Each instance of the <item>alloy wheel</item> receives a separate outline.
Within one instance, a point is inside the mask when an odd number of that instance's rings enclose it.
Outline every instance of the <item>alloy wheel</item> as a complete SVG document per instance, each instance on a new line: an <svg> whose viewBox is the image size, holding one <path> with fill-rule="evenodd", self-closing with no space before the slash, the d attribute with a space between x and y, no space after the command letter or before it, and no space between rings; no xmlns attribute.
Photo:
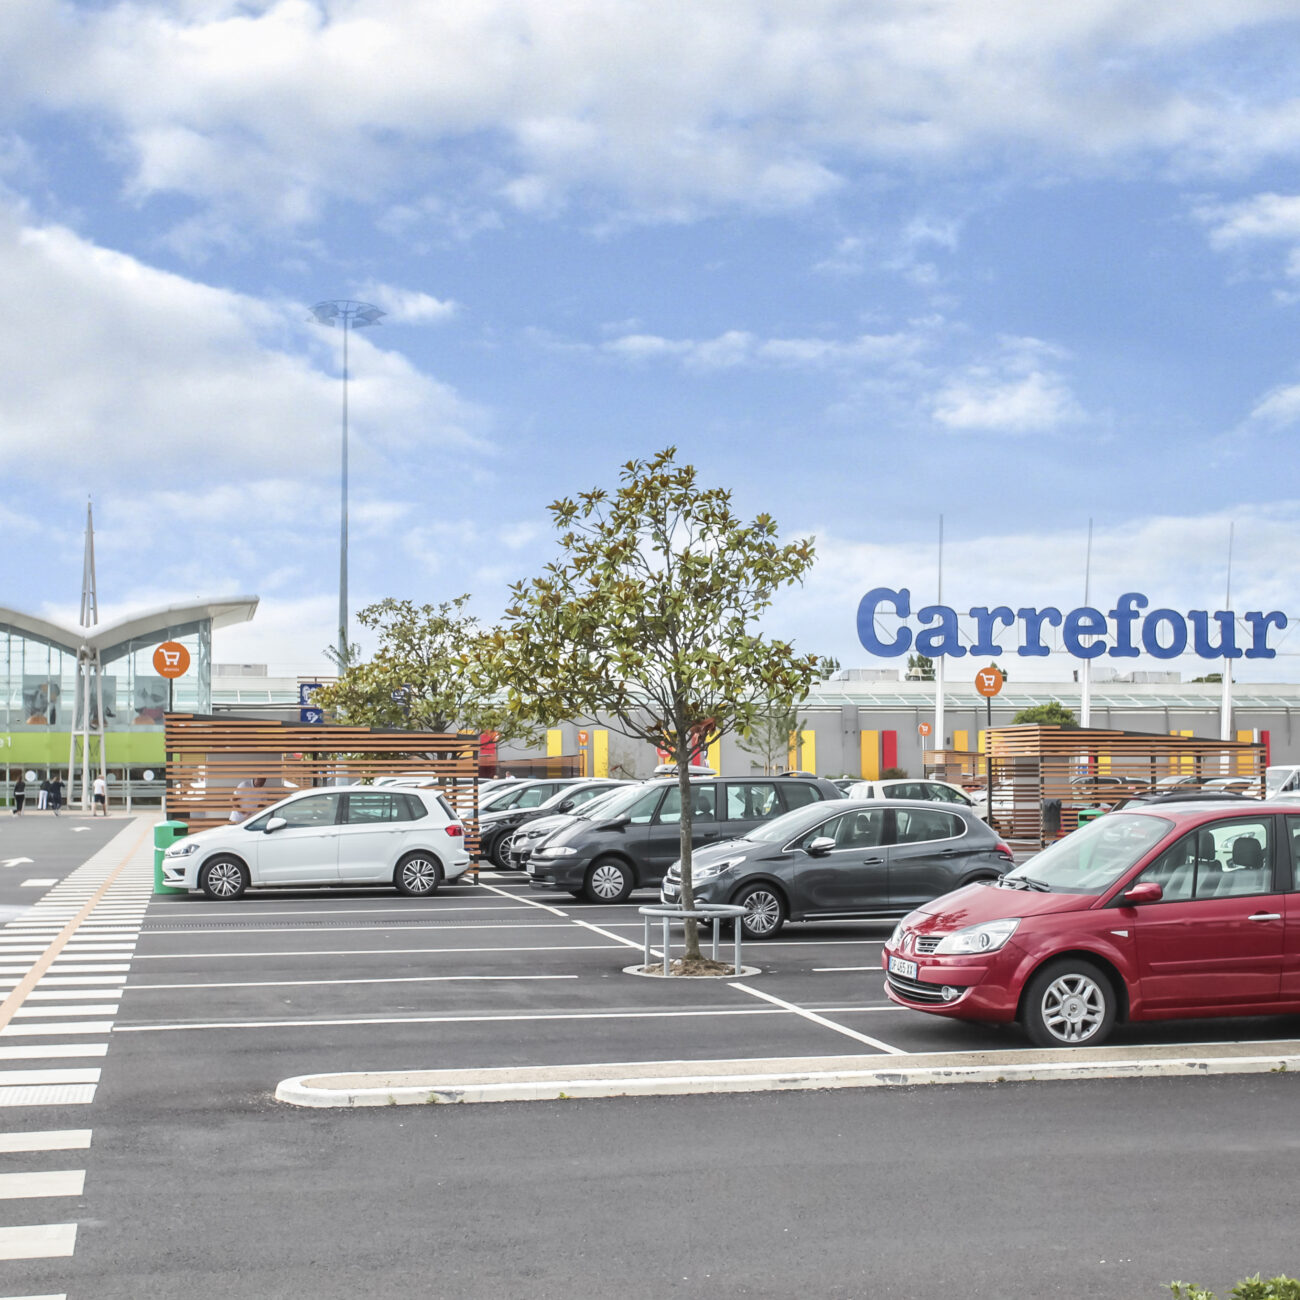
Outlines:
<svg viewBox="0 0 1300 1300"><path fill-rule="evenodd" d="M210 892L218 897L227 898L234 897L241 891L243 882L241 869L232 862L220 861L208 867L207 881Z"/></svg>
<svg viewBox="0 0 1300 1300"><path fill-rule="evenodd" d="M410 858L401 865L401 882L406 892L412 895L421 895L434 891L438 882L438 869L435 863L426 857L419 856Z"/></svg>
<svg viewBox="0 0 1300 1300"><path fill-rule="evenodd" d="M1073 973L1059 976L1048 985L1042 996L1041 1009L1043 1024L1051 1035L1062 1043L1077 1044L1086 1042L1096 1034L1106 1019L1107 1007L1105 991L1090 977L1082 974Z"/></svg>
<svg viewBox="0 0 1300 1300"><path fill-rule="evenodd" d="M772 892L764 889L756 889L747 895L743 901L746 910L744 921L746 928L755 936L764 936L772 932L779 926L782 912L781 902Z"/></svg>

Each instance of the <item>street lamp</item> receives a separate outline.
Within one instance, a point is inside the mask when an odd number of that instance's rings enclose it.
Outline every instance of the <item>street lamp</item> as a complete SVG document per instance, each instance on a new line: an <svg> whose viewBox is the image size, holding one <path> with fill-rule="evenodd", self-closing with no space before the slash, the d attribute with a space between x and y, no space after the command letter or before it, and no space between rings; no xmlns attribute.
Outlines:
<svg viewBox="0 0 1300 1300"><path fill-rule="evenodd" d="M341 325L343 332L341 489L340 562L338 642L336 652L339 669L345 671L349 662L349 645L347 637L348 583L348 339L352 330L377 324L385 312L371 304L352 300L323 300L311 308L315 320L326 326Z"/></svg>

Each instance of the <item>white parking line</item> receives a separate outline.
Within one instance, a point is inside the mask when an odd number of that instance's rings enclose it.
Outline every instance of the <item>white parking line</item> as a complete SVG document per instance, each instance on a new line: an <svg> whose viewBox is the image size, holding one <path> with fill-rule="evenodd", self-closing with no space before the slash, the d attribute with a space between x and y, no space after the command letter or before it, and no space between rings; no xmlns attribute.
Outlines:
<svg viewBox="0 0 1300 1300"><path fill-rule="evenodd" d="M907 1054L904 1050L890 1045L872 1037L858 1032L829 1019L741 982L730 982L729 987L737 989L764 1000L820 1025L889 1054L902 1055Z"/></svg>
<svg viewBox="0 0 1300 1300"><path fill-rule="evenodd" d="M852 966L821 968L812 968L813 973L861 972L881 971L879 964L870 966Z"/></svg>
<svg viewBox="0 0 1300 1300"><path fill-rule="evenodd" d="M363 1017L339 1019L310 1018L293 1020L135 1024L116 1024L114 1034L155 1032L367 1026L548 1021L621 1020L775 1016L787 1014L785 1008L775 1008L742 1006L686 1009L631 1009L595 1012L512 1012L392 1017ZM890 1004L886 1006L870 1006L822 1008L839 1012L896 1011L904 1009Z"/></svg>
<svg viewBox="0 0 1300 1300"><path fill-rule="evenodd" d="M483 925L454 923L446 925L434 924L394 924L390 927L376 926L332 926L327 928L298 926L252 927L203 927L203 934L247 934L310 933L330 935L349 932L360 932L380 935L396 931L401 933L429 930L435 931L528 929L545 928L559 928L550 923L530 922L494 922ZM161 935L194 934L194 930L178 928L174 929L154 929L142 932L141 940Z"/></svg>
<svg viewBox="0 0 1300 1300"><path fill-rule="evenodd" d="M63 1150L86 1149L90 1148L92 1132L88 1129L20 1133L0 1133L0 1153L38 1152Z"/></svg>
<svg viewBox="0 0 1300 1300"><path fill-rule="evenodd" d="M551 975L458 975L411 977L389 977L344 979L177 983L167 984L131 984L127 986L128 991L147 990L216 989L243 988L304 987L386 984L466 982L507 982L571 980L581 978L575 974L555 974Z"/></svg>
<svg viewBox="0 0 1300 1300"><path fill-rule="evenodd" d="M85 1170L50 1170L44 1171L0 1174L0 1200L63 1196L81 1196L84 1192Z"/></svg>
<svg viewBox="0 0 1300 1300"><path fill-rule="evenodd" d="M107 1043L84 1043L82 1044L29 1045L0 1047L0 1061L9 1060L103 1057L107 1054ZM0 1150L5 1149L0 1144Z"/></svg>
<svg viewBox="0 0 1300 1300"><path fill-rule="evenodd" d="M32 1259L70 1256L74 1253L77 1228L75 1223L36 1225L22 1227L0 1227L0 1260Z"/></svg>
<svg viewBox="0 0 1300 1300"><path fill-rule="evenodd" d="M271 958L372 956L524 952L607 951L623 946L612 942L603 944L469 947L378 948L347 950L315 950L192 952L137 955L136 961L183 961L191 959L260 959Z"/></svg>

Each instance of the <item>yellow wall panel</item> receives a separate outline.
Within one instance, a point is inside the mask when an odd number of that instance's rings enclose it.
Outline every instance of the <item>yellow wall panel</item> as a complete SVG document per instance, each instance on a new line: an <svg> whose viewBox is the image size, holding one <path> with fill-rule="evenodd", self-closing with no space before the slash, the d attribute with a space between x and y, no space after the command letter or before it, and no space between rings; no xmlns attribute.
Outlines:
<svg viewBox="0 0 1300 1300"><path fill-rule="evenodd" d="M969 751L969 732L965 730L955 730L953 733L953 749L960 751Z"/></svg>
<svg viewBox="0 0 1300 1300"><path fill-rule="evenodd" d="M860 735L861 777L866 780L879 780L880 766L880 731L863 731Z"/></svg>
<svg viewBox="0 0 1300 1300"><path fill-rule="evenodd" d="M605 778L609 776L609 731L604 729L597 729L592 732L592 768L593 776L597 778Z"/></svg>
<svg viewBox="0 0 1300 1300"><path fill-rule="evenodd" d="M805 730L801 733L802 741L802 752L798 768L816 774L816 733L812 730Z"/></svg>

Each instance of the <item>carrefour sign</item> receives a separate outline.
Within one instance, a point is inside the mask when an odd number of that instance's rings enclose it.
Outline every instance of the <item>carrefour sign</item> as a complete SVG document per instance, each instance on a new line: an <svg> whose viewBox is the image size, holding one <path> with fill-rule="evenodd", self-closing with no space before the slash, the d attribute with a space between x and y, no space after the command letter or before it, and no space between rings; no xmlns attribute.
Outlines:
<svg viewBox="0 0 1300 1300"><path fill-rule="evenodd" d="M906 620L912 616L910 590L879 587L868 592L860 602L857 619L859 640L871 655L885 658L901 656L912 650L927 657L993 657L1006 653L1001 642L1013 627L1019 643L1015 652L1022 657L1046 657L1052 650L1043 640L1046 630L1059 629L1065 653L1084 660L1101 657L1134 658L1144 653L1158 659L1171 659L1190 653L1205 659L1273 659L1277 651L1268 645L1269 632L1287 628L1289 618L1279 611L1244 613L1245 633L1239 646L1237 616L1231 611L1192 610L1185 614L1166 608L1148 609L1148 597L1138 592L1123 593L1109 612L1086 606L1063 613L1055 607L1013 609L1006 605L972 607L966 614L974 628L974 642L968 647L960 643L958 610L944 605L928 605L916 610L916 620L925 627L915 633L904 625L890 638L880 636L875 625L878 613Z"/></svg>

